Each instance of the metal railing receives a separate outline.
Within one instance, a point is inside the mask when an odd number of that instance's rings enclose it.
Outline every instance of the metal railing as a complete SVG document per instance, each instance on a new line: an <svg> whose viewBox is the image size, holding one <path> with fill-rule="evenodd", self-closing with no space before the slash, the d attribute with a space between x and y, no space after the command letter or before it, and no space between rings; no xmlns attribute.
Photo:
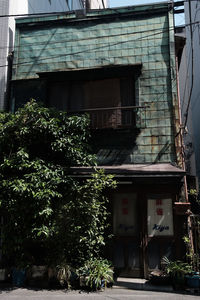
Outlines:
<svg viewBox="0 0 200 300"><path fill-rule="evenodd" d="M81 109L77 111L70 111L70 113L80 114L83 113L88 113L90 116L91 124L91 128L94 129L102 129L115 128L113 129L122 128L127 128L134 127L136 124L136 114L139 109L146 109L146 106L119 106L121 107L91 108Z"/></svg>

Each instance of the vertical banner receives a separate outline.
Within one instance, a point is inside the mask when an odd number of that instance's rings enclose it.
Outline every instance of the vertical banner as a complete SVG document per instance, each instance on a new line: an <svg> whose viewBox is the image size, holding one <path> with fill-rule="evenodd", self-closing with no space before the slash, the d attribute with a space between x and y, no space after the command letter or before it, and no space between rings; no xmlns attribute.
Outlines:
<svg viewBox="0 0 200 300"><path fill-rule="evenodd" d="M132 193L125 193L121 194L115 194L114 199L114 216L113 220L114 224L113 223L114 234L120 236L130 236L137 235L138 225L138 214L137 207L136 194Z"/></svg>
<svg viewBox="0 0 200 300"><path fill-rule="evenodd" d="M148 236L152 237L153 236L170 236L174 234L173 227L173 218L172 203L172 199L168 198L153 198L153 197L148 199Z"/></svg>

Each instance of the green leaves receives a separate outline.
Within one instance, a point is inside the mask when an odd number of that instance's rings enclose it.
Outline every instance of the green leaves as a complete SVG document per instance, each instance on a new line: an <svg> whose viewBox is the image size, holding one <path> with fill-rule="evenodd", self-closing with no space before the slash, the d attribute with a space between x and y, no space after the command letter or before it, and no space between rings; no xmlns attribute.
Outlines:
<svg viewBox="0 0 200 300"><path fill-rule="evenodd" d="M111 176L105 175L103 171L95 171L91 178L81 182L70 176L69 171L71 166L95 165L95 158L90 152L89 141L90 135L88 130L89 122L88 116L69 116L65 113L43 107L39 104L32 100L14 114L0 113L0 193L1 197L0 207L4 217L4 226L3 230L4 240L4 252L10 261L19 261L22 256L29 260L32 256L34 263L35 249L42 243L43 247L48 255L44 256L42 260L55 261L55 257L59 260L66 259L74 264L79 264L88 259L99 254L104 244L104 232L107 225L107 214L106 206L107 200L104 194L105 189L115 187L116 183Z"/></svg>
<svg viewBox="0 0 200 300"><path fill-rule="evenodd" d="M167 257L163 257L162 262L164 266L166 273L171 275L173 277L184 277L184 275L191 272L192 270L192 266L182 261L176 260L178 261L170 261Z"/></svg>
<svg viewBox="0 0 200 300"><path fill-rule="evenodd" d="M78 272L79 276L84 276L86 279L86 285L94 289L100 289L102 285L102 280L104 284L105 287L109 283L113 282L113 271L110 264L107 260L99 258L100 259L91 259L85 262L84 266L80 268L79 268Z"/></svg>
<svg viewBox="0 0 200 300"><path fill-rule="evenodd" d="M67 259L67 262L73 265L81 265L88 259L99 256L105 244L104 232L108 225L107 218L109 214L106 204L108 200L104 194L105 188L115 188L116 184L111 175L105 175L103 170L94 171L91 178L81 182L76 182L74 189L71 189L71 193L66 200L65 205L61 206L61 210L57 215L57 219L56 223L58 227L57 234L56 243L62 242L64 255Z"/></svg>

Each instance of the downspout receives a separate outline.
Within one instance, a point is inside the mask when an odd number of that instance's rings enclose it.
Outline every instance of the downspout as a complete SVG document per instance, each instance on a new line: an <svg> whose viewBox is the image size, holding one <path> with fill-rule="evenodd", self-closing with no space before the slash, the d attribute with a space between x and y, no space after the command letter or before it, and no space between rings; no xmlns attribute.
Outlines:
<svg viewBox="0 0 200 300"><path fill-rule="evenodd" d="M179 125L179 132L177 134L177 138L179 134L181 149L181 162L183 170L186 171L185 161L184 156L184 147L185 149L184 143L182 130L184 130L182 124L181 110L180 107L181 107L180 100L180 96L179 81L178 64L178 60L176 56L176 71L177 85L177 89L178 107ZM187 203L188 201L188 196L187 183L186 174L184 177L184 189L185 199Z"/></svg>

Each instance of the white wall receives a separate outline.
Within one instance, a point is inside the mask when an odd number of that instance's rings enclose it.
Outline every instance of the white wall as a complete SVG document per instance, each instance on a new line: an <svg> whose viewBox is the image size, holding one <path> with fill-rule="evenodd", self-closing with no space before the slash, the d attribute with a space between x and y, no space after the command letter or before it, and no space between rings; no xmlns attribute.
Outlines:
<svg viewBox="0 0 200 300"><path fill-rule="evenodd" d="M108 1L106 0L90 0L90 5L91 9L96 9L107 8L108 6Z"/></svg>
<svg viewBox="0 0 200 300"><path fill-rule="evenodd" d="M67 3L67 1L63 0L28 0L28 12L31 13L51 12L66 11L70 10L69 9ZM74 1L77 2L77 1L78 0Z"/></svg>
<svg viewBox="0 0 200 300"><path fill-rule="evenodd" d="M192 118L192 112L190 107L189 109L188 116L188 120L186 128L183 132L184 146L185 146L184 150L185 158L186 172L193 176L196 176L196 164L195 160L194 143L193 129ZM179 85L181 112L182 124L184 123L186 110L187 110L189 95L190 89L190 85L188 79L188 75L189 75L187 71L188 61L188 55L186 45L183 50L181 62L179 68Z"/></svg>

